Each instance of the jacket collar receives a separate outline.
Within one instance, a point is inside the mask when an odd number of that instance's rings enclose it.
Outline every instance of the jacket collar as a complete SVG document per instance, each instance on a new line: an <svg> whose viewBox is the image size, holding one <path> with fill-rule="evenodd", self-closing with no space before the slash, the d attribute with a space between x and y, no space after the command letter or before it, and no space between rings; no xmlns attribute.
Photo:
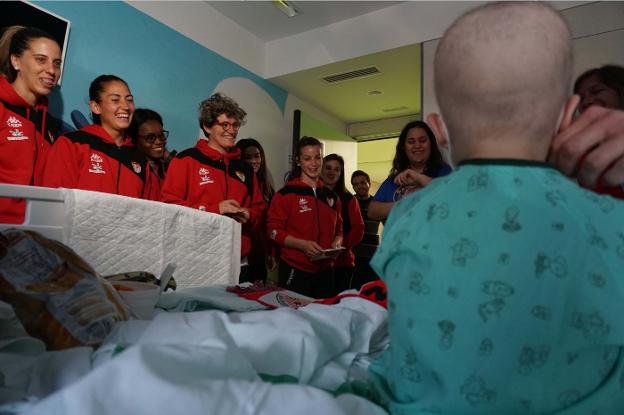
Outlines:
<svg viewBox="0 0 624 415"><path fill-rule="evenodd" d="M240 159L241 155L241 150L237 147L232 148L230 151L224 154L219 152L210 146L207 140L203 139L199 139L196 146L202 153L211 159L216 161L223 160L226 164L232 160L236 160Z"/></svg>
<svg viewBox="0 0 624 415"><path fill-rule="evenodd" d="M108 143L117 145L116 141L112 138L108 132L101 126L96 124L92 124L84 127L80 130L85 132L96 136L100 138L104 141ZM130 137L126 136L122 144L123 147L134 147L134 146Z"/></svg>
<svg viewBox="0 0 624 415"><path fill-rule="evenodd" d="M311 189L311 186L303 181L299 178L298 177L292 179L287 182L288 185L293 185L297 186L310 187ZM324 182L320 179L318 179L316 183L315 189L316 188L321 188L324 186Z"/></svg>
<svg viewBox="0 0 624 415"><path fill-rule="evenodd" d="M4 76L0 75L0 99L12 105L19 107L26 108L30 108L30 105L17 93L13 87ZM37 110L44 109L42 110L47 110L47 104L48 102L46 97L41 97L35 106Z"/></svg>

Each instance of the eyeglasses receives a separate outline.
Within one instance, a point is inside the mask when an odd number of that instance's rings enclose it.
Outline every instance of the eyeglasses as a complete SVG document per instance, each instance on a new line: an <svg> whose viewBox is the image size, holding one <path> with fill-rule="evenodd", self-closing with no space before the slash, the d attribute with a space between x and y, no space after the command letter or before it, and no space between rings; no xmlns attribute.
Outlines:
<svg viewBox="0 0 624 415"><path fill-rule="evenodd" d="M147 143L152 144L158 139L159 139L164 142L166 142L169 135L169 131L165 130L162 130L161 133L157 134L150 134L142 136L138 136L141 138L147 142Z"/></svg>
<svg viewBox="0 0 624 415"><path fill-rule="evenodd" d="M218 125L225 131L229 130L230 128L234 131L238 131L240 129L241 125L241 123L237 122L232 123L228 122L217 122L214 124Z"/></svg>

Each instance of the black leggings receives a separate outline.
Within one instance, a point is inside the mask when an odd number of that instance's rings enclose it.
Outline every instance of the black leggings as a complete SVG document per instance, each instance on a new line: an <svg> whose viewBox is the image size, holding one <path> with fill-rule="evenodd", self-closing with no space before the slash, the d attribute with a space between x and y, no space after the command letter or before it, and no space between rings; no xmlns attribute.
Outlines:
<svg viewBox="0 0 624 415"><path fill-rule="evenodd" d="M279 286L306 296L314 298L329 298L333 296L334 288L334 278L332 269L325 270L314 273L305 272L291 266L282 260L279 263L278 280Z"/></svg>
<svg viewBox="0 0 624 415"><path fill-rule="evenodd" d="M266 284L267 276L267 269L264 263L260 264L250 264L245 266L241 266L241 271L239 277L239 283L248 282L255 282L259 280Z"/></svg>
<svg viewBox="0 0 624 415"><path fill-rule="evenodd" d="M334 281L335 291L335 295L339 294L343 291L351 288L352 281L354 272L354 267L334 267L334 275L335 279Z"/></svg>

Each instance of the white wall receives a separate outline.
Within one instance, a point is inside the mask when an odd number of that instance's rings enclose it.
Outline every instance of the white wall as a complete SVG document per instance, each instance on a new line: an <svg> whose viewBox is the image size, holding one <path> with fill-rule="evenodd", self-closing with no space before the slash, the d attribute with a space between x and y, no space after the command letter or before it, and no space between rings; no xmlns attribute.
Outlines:
<svg viewBox="0 0 624 415"><path fill-rule="evenodd" d="M608 63L614 63L624 66L624 2L597 2L587 4L563 11L563 15L570 25L573 38L574 61L573 76L577 76L585 70ZM423 98L422 109L423 117L432 112L439 112L438 104L434 94L433 79L433 62L435 52L439 39L423 43Z"/></svg>
<svg viewBox="0 0 624 415"><path fill-rule="evenodd" d="M261 77L264 75L265 49L265 43L254 35L231 20L203 1L127 1L128 4L146 14L213 51Z"/></svg>

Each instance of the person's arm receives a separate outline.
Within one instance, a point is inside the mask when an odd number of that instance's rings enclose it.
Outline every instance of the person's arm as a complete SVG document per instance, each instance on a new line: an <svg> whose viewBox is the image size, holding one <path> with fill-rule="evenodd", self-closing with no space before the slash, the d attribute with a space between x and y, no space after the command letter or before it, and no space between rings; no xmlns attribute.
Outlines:
<svg viewBox="0 0 624 415"><path fill-rule="evenodd" d="M343 245L343 224L344 220L341 215L342 209L342 202L339 196L336 200L335 208L337 212L337 217L334 238L331 244L330 248L335 248L339 247ZM348 218L345 219L348 220Z"/></svg>
<svg viewBox="0 0 624 415"><path fill-rule="evenodd" d="M562 124L559 134L552 141L549 161L563 173L569 176L576 177L582 186L591 188L595 186L598 179L602 176L605 185L610 186L624 185L624 111L591 106L572 122Z"/></svg>
<svg viewBox="0 0 624 415"><path fill-rule="evenodd" d="M54 143L49 152L41 182L42 186L56 188L60 187L67 188L76 188L78 184L80 175L80 152L79 145L74 143L64 136L60 136Z"/></svg>
<svg viewBox="0 0 624 415"><path fill-rule="evenodd" d="M369 219L384 221L388 216L395 203L394 200L394 193L396 190L397 186L394 182L394 176L389 176L382 184L369 204L367 214Z"/></svg>
<svg viewBox="0 0 624 415"><path fill-rule="evenodd" d="M364 232L364 222L360 212L359 205L355 197L352 197L348 203L348 213L349 217L342 220L349 220L351 227L349 233L346 235L344 235L343 244L347 249L351 249L351 248L361 242Z"/></svg>
<svg viewBox="0 0 624 415"><path fill-rule="evenodd" d="M249 219L246 225L252 227L255 232L261 232L260 225L266 211L267 206L260 189L257 178L254 173L252 188L252 194L241 209L246 209L249 213Z"/></svg>
<svg viewBox="0 0 624 415"><path fill-rule="evenodd" d="M372 200L369 205L367 213L369 219L374 220L384 221L388 216L395 203L396 202L380 202Z"/></svg>
<svg viewBox="0 0 624 415"><path fill-rule="evenodd" d="M314 241L297 238L289 234L286 230L286 225L289 219L289 215L286 197L277 192L273 197L268 211L267 220L267 230L269 237L279 245L289 248L301 250L309 257L318 256L321 252L322 248Z"/></svg>
<svg viewBox="0 0 624 415"><path fill-rule="evenodd" d="M147 170L146 172L144 189L143 190L142 199L158 201L160 200L160 192L159 179L155 172L151 168L148 161L145 166Z"/></svg>

